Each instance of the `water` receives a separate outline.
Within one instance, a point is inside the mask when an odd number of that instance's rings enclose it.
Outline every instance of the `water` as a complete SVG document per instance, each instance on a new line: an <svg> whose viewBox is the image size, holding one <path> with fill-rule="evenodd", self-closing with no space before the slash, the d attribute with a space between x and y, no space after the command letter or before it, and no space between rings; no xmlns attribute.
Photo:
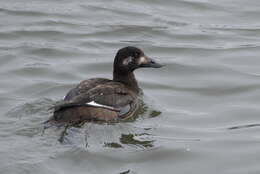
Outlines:
<svg viewBox="0 0 260 174"><path fill-rule="evenodd" d="M2 0L0 4L0 126L0 174L27 174L31 173L48 174L82 173L99 174L130 174L173 173L184 174L188 173L213 174L256 174L260 173L260 138L259 134L260 114L260 38L260 1L226 0L213 1L207 0L171 0L163 1L133 0L121 1L47 0ZM136 75L144 92L144 109L137 119L128 122L109 125L88 123L81 128L70 128L63 144L58 141L62 128L47 129L44 133L42 123L51 116L50 106L61 99L69 90L82 80L92 77L104 77L111 78L112 62L115 54L118 49L130 45L141 47L150 57L156 57L168 66L161 69L137 70Z"/></svg>

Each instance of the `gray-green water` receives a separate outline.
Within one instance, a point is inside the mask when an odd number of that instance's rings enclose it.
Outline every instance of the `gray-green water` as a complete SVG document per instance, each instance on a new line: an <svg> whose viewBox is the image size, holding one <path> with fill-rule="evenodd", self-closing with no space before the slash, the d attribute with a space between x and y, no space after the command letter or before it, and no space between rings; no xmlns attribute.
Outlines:
<svg viewBox="0 0 260 174"><path fill-rule="evenodd" d="M0 5L0 166L0 174L69 174L74 173L87 174L156 174L160 173L175 174L260 174L260 169L260 106L260 0L243 0L176 0L154 1L142 0L110 1L100 0L96 1L76 0L1 0ZM168 66L161 69L151 70L137 70L136 75L144 92L145 112L134 121L109 125L87 124L83 127L69 129L65 144L60 144L57 140L61 132L59 128L46 130L42 135L42 124L51 114L47 109L54 103L62 98L68 90L84 79L92 77L111 77L113 57L118 49L128 45L141 47L150 57L156 57Z"/></svg>

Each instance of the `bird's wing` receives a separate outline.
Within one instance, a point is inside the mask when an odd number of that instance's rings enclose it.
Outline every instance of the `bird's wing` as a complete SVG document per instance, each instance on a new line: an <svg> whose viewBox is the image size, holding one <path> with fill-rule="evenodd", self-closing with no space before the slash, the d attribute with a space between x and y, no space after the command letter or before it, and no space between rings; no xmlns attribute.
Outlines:
<svg viewBox="0 0 260 174"><path fill-rule="evenodd" d="M95 87L80 95L76 96L70 100L64 101L63 103L59 104L54 107L55 111L59 111L68 108L82 106L90 106L103 108L116 111L120 113L119 115L121 115L126 113L130 111L133 106L136 102L137 97L135 96L136 94L126 88L122 84L116 83L108 83L106 84L98 85Z"/></svg>
<svg viewBox="0 0 260 174"><path fill-rule="evenodd" d="M90 90L94 88L98 85L100 84L104 84L111 81L111 80L103 78L95 78L86 80L83 81L74 88L70 90L64 98L64 100L68 101L71 100L76 97L84 93L86 93Z"/></svg>

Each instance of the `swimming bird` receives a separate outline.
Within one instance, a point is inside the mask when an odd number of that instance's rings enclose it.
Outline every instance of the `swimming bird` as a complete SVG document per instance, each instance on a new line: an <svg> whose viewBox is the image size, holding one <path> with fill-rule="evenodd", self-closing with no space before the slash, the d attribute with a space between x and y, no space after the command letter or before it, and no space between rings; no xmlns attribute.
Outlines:
<svg viewBox="0 0 260 174"><path fill-rule="evenodd" d="M102 78L92 78L81 82L74 88L69 91L65 97L63 102L54 106L54 112L49 121L61 123L70 123L75 124L90 121L102 121L107 122L125 120L133 116L140 105L140 102L138 98L141 90L135 77L134 70L141 68L159 68L163 66L147 56L144 53L141 49L130 46L119 49L115 57L113 67L113 80Z"/></svg>

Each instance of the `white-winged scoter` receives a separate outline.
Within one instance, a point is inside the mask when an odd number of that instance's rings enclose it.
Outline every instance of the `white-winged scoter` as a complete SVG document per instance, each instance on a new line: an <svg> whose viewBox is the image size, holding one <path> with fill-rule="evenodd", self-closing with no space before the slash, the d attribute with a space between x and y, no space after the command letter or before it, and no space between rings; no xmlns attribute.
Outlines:
<svg viewBox="0 0 260 174"><path fill-rule="evenodd" d="M139 68L147 67L158 68L163 66L152 59L146 56L143 51L135 47L128 46L123 48L118 51L114 59L113 76L113 80L102 78L94 78L83 81L74 88L69 91L65 97L63 102L54 106L54 113L48 122L67 123L80 123L88 121L115 121L124 120L133 116L140 104L138 98L140 90L134 75L133 71Z"/></svg>

